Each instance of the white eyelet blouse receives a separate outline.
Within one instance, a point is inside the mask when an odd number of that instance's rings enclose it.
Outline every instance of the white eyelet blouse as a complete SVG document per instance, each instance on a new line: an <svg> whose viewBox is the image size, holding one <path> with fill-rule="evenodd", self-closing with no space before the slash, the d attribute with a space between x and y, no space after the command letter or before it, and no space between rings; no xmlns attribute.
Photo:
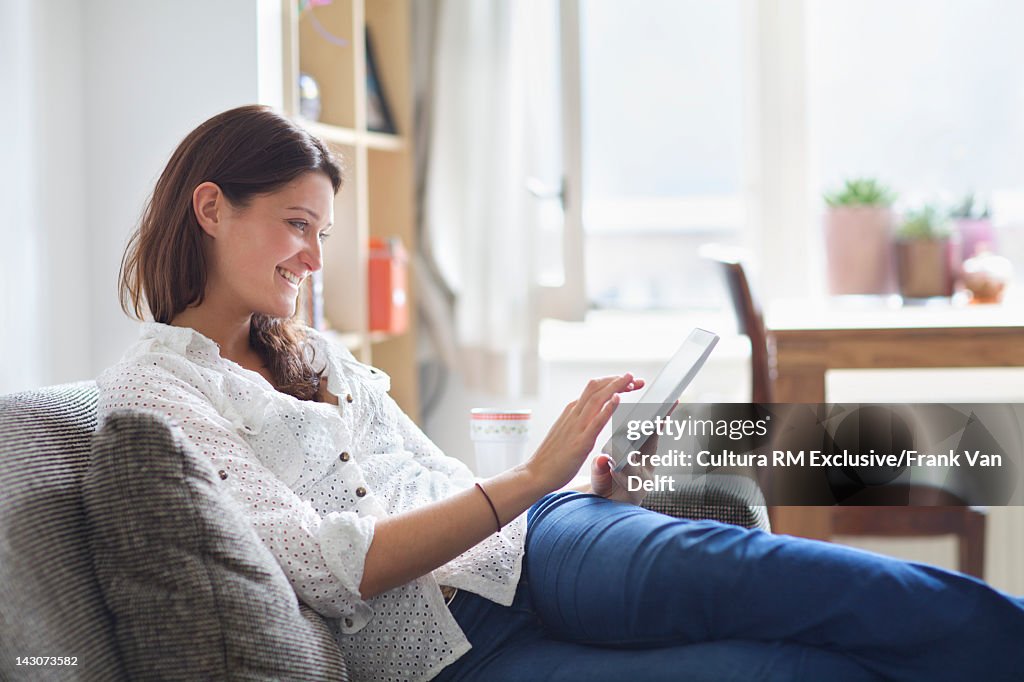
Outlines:
<svg viewBox="0 0 1024 682"><path fill-rule="evenodd" d="M367 600L360 599L359 587L376 520L444 498L473 485L475 478L463 463L442 453L388 395L390 380L382 371L363 364L310 328L308 349L315 367L325 369L328 390L339 398L338 405L298 400L274 389L262 376L220 356L217 344L193 329L144 322L139 341L98 378L100 420L114 408L153 409L173 419L198 451L209 457L226 486L281 565L300 599L328 618L354 680L428 680L471 648L446 606L438 585L451 585L508 606L512 602L521 567L525 533L525 514L433 573Z"/></svg>

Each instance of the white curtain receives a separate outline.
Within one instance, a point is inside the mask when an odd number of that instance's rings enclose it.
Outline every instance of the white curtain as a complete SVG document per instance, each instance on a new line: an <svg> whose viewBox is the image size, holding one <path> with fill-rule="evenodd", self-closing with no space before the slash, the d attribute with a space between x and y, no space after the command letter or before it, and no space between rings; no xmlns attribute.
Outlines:
<svg viewBox="0 0 1024 682"><path fill-rule="evenodd" d="M560 176L558 140L560 122L555 101L558 70L557 26L552 27L554 0L440 0L436 6L430 85L422 245L442 283L433 291L427 282L422 298L433 309L442 352L462 375L465 386L507 395L534 393L537 359L537 277L538 229L543 202L526 190L528 177L555 183ZM450 320L440 311L438 289L450 292Z"/></svg>

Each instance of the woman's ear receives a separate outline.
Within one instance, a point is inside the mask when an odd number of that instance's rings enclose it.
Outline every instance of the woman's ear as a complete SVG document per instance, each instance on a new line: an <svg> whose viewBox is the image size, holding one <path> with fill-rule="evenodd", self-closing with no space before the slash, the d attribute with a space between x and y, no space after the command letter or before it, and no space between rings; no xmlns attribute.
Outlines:
<svg viewBox="0 0 1024 682"><path fill-rule="evenodd" d="M201 228L210 236L216 238L223 223L222 219L224 214L226 200L219 186L212 182L207 181L200 184L194 189L192 197L192 205L194 213Z"/></svg>

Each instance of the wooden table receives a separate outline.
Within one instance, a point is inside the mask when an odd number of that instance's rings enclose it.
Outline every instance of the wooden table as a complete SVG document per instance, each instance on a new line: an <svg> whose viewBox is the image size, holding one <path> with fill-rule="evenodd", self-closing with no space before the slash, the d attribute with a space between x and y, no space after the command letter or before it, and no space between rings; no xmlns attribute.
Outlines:
<svg viewBox="0 0 1024 682"><path fill-rule="evenodd" d="M888 299L863 297L849 300L828 299L778 302L769 307L766 318L770 342L774 344L776 369L775 402L813 403L826 401L825 380L827 371L834 369L1003 367L1024 367L1024 301L1010 297L1001 305L970 305L944 302L935 305L903 306ZM827 508L805 507L774 507L771 513L775 532L826 539L831 534Z"/></svg>

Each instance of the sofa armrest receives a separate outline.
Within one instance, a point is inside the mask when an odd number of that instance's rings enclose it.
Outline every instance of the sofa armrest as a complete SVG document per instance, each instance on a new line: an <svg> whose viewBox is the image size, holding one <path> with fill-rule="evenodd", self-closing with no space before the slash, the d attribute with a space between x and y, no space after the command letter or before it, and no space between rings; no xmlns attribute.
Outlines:
<svg viewBox="0 0 1024 682"><path fill-rule="evenodd" d="M744 476L719 474L710 474L695 480L677 482L677 491L658 491L649 493L641 505L645 508L679 518L700 519L711 519L745 527L770 531L770 524L762 493L754 481Z"/></svg>

